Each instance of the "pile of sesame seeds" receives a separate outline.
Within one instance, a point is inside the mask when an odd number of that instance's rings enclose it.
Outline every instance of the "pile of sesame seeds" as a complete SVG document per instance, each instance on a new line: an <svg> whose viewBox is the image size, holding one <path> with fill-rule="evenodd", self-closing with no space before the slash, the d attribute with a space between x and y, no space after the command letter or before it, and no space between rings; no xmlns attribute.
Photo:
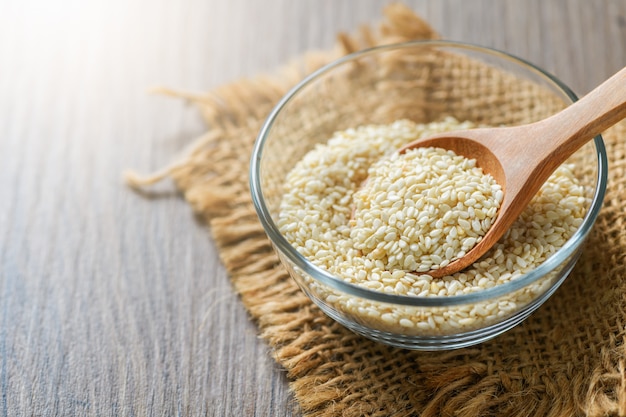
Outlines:
<svg viewBox="0 0 626 417"><path fill-rule="evenodd" d="M399 156L395 151L411 141L438 133L476 127L471 123L448 118L440 122L419 125L403 119L387 125L368 125L337 132L326 143L318 145L300 160L287 177L278 220L279 229L294 248L315 265L348 282L365 288L390 294L426 297L470 294L509 282L537 267L562 246L580 226L589 202L569 165L559 167L506 234L488 253L468 269L439 279L414 272L430 270L462 255L477 242L493 221L502 198L502 191L494 181L475 167L472 161L435 148L419 149ZM369 302L346 295L329 292L325 301L364 320L375 320L389 329L395 326L405 332L409 329L422 332L427 328L434 334L476 328L514 313L545 291L545 282L538 283L490 303L457 306L439 311L435 309L420 311ZM441 186L438 191L416 196L403 171L407 166L417 170L416 176L422 176Z"/></svg>
<svg viewBox="0 0 626 417"><path fill-rule="evenodd" d="M439 148L415 148L401 154L396 153L373 164L368 171L368 178L363 185L353 196L355 210L351 226L350 239L366 258L383 261L384 269L424 272L446 266L452 261L462 257L480 241L495 219L504 195L500 185L490 175L484 174L474 161Z"/></svg>

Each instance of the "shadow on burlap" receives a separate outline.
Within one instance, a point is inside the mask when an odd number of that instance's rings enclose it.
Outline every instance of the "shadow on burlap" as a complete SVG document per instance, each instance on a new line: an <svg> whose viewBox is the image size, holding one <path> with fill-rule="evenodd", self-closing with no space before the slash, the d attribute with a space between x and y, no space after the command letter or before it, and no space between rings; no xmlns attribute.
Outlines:
<svg viewBox="0 0 626 417"><path fill-rule="evenodd" d="M493 340L474 347L447 352L427 353L390 348L354 334L325 316L298 288L279 263L256 216L248 189L248 166L253 143L266 116L286 91L309 73L341 55L370 46L414 39L427 39L438 37L429 26L404 6L394 5L385 9L385 20L377 30L365 26L357 35L340 34L337 47L331 51L309 52L270 76L238 81L205 94L189 95L164 91L195 103L206 120L208 131L182 161L147 179L131 175L126 178L131 186L144 187L169 176L173 179L193 208L208 224L236 290L274 352L275 359L287 370L291 388L302 412L307 416L446 416L505 416L626 415L626 356L625 352L626 296L626 236L623 223L626 189L626 123L616 126L604 134L611 169L605 205L593 230L580 260L571 275L550 300L522 324Z"/></svg>

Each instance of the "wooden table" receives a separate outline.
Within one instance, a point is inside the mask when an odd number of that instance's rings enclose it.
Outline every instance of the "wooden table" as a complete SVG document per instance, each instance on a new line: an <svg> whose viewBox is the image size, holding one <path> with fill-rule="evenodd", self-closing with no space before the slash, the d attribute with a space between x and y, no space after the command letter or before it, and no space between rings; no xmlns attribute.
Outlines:
<svg viewBox="0 0 626 417"><path fill-rule="evenodd" d="M67 416L192 416L285 416L298 415L285 378L232 289L208 232L169 183L157 185L150 199L124 187L120 174L132 167L146 173L170 163L204 128L196 110L179 101L146 93L156 85L203 92L233 79L269 71L306 49L331 47L337 30L353 31L362 23L379 21L383 0L182 0L0 1L0 415ZM405 2L430 21L444 37L500 48L527 59L554 73L581 95L626 64L626 0L455 0L439 1L417 0Z"/></svg>

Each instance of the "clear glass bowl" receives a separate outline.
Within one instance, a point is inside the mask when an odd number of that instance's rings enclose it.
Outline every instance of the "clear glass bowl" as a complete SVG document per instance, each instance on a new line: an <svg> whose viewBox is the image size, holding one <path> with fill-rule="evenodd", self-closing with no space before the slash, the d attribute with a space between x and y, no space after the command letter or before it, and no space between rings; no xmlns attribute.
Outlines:
<svg viewBox="0 0 626 417"><path fill-rule="evenodd" d="M317 144L326 142L334 132L366 124L387 124L402 118L421 123L436 121L446 116L494 126L522 124L542 119L576 100L576 96L558 79L532 64L503 52L474 45L443 41L416 41L373 48L346 56L316 71L291 90L273 110L260 132L251 158L250 181L252 197L261 222L282 263L303 291L329 316L353 331L371 339L397 347L426 350L441 350L468 346L490 339L520 323L550 297L569 274L578 259L584 241L597 217L605 192L607 176L607 157L602 139L599 135L575 154L570 160L590 202L582 224L564 246L535 269L509 282L465 295L424 297L387 294L351 284L314 265L293 248L276 227L285 176L303 156ZM488 311L496 304L509 306L479 320L446 323L450 316L458 317L470 310ZM384 320L384 313L421 318L425 325L406 327ZM429 319L444 323L443 329L428 326Z"/></svg>

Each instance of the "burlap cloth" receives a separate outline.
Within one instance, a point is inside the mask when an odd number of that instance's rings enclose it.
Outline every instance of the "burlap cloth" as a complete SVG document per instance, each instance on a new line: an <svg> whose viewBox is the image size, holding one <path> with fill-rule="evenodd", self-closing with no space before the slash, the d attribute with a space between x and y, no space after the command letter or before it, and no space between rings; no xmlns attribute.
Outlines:
<svg viewBox="0 0 626 417"><path fill-rule="evenodd" d="M127 175L130 186L142 187L171 176L194 209L208 224L235 289L273 351L274 357L287 371L290 385L302 413L307 416L446 416L507 416L626 415L626 308L625 254L626 242L623 221L626 196L626 124L622 123L604 134L609 157L610 175L605 204L580 260L571 275L550 300L522 324L493 340L474 347L446 352L426 353L391 348L359 337L325 316L298 288L279 263L258 220L252 204L248 186L248 166L253 143L265 117L287 90L313 70L346 53L369 46L406 40L437 37L429 26L404 6L393 5L384 10L385 19L379 28L364 27L357 35L340 34L337 47L333 51L309 52L272 75L237 81L205 94L183 96L197 105L206 120L208 131L181 161L149 178Z"/></svg>

